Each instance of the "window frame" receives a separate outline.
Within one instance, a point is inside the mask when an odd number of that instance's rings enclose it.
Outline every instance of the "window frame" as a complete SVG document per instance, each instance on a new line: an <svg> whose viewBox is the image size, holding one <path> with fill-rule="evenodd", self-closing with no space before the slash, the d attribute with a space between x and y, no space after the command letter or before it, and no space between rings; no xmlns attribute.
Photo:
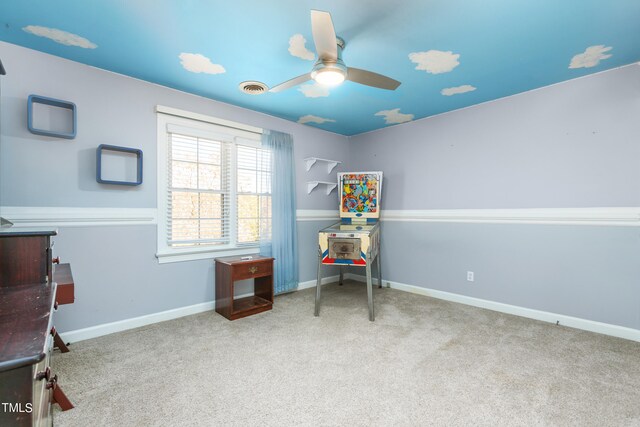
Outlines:
<svg viewBox="0 0 640 427"><path fill-rule="evenodd" d="M163 263L209 259L217 257L239 255L249 255L259 253L259 244L237 244L237 144L258 148L262 148L261 139L262 129L237 123L166 107L157 106L157 207L158 211L157 236L157 249L156 256L159 263ZM217 140L230 143L230 196L231 200L229 214L231 223L230 230L230 243L225 245L196 247L173 247L167 244L168 216L169 201L167 195L169 190L168 171L169 126L188 128Z"/></svg>
<svg viewBox="0 0 640 427"><path fill-rule="evenodd" d="M259 230L261 230L261 226L260 219L268 218L271 225L272 223L272 214L273 210L272 205L272 192L260 192L256 189L255 193L238 191L238 184L236 180L233 191L234 191L232 198L234 199L232 202L237 210L240 199L239 199L240 196L249 196L254 195L257 197L258 209L260 210L261 197L267 196L271 197L269 211L270 215L268 217L260 216L257 217ZM235 173L234 178L238 178L239 173L237 172L241 169L257 172L263 172L262 170L241 168L238 164L238 155L237 150L238 146L250 147L257 150L265 150L261 143L256 144L249 141L243 140L242 142L238 141L233 147L235 151L233 155L236 162L234 170L230 172ZM238 237L236 234L236 243L238 247L249 247L259 245L260 241L260 235L257 242L241 243L238 242ZM240 229L239 223L241 219L249 219L247 218L240 218L236 210L235 219L236 225L235 230L237 233ZM269 186L271 189L272 181L272 177L269 178ZM271 229L268 238L271 239ZM271 172L271 165L269 165L269 172ZM257 157L260 153L256 153Z"/></svg>

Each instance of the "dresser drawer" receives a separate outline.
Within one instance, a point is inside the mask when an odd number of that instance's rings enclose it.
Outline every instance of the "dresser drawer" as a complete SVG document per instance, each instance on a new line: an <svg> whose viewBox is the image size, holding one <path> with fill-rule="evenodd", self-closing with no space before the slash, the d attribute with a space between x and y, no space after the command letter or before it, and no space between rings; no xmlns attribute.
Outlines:
<svg viewBox="0 0 640 427"><path fill-rule="evenodd" d="M252 278L272 275L272 260L268 260L263 262L248 262L245 264L238 264L233 267L233 276L232 281L240 280Z"/></svg>
<svg viewBox="0 0 640 427"><path fill-rule="evenodd" d="M72 304L74 301L74 284L73 283L67 284L58 285L57 289L56 300L60 305L67 304Z"/></svg>
<svg viewBox="0 0 640 427"><path fill-rule="evenodd" d="M58 264L54 266L53 279L57 284L56 300L60 305L65 304L72 304L74 301L74 280L71 271L70 264Z"/></svg>

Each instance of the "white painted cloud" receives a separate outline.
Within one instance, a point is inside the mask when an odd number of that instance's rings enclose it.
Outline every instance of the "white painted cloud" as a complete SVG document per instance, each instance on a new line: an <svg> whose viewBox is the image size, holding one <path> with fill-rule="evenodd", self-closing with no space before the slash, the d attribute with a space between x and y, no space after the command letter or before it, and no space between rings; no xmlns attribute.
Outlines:
<svg viewBox="0 0 640 427"><path fill-rule="evenodd" d="M449 72L459 65L458 58L461 56L450 51L445 52L436 50L430 50L425 52L414 52L409 54L409 59L418 65L414 68L418 70L423 70L429 73L436 74Z"/></svg>
<svg viewBox="0 0 640 427"><path fill-rule="evenodd" d="M375 113L375 116L383 116L386 124L395 124L407 122L413 120L414 116L413 114L408 114L400 113L400 107L392 110L385 110Z"/></svg>
<svg viewBox="0 0 640 427"><path fill-rule="evenodd" d="M327 87L316 83L311 84L304 84L298 87L298 90L303 93L305 97L312 98L325 97L329 96L329 91Z"/></svg>
<svg viewBox="0 0 640 427"><path fill-rule="evenodd" d="M611 54L604 54L612 49L612 47L606 47L603 45L595 45L587 48L584 53L576 54L572 59L569 66L570 69L583 68L589 68L594 67L598 65L600 61L611 57Z"/></svg>
<svg viewBox="0 0 640 427"><path fill-rule="evenodd" d="M294 34L289 40L289 46L288 50L291 55L305 60L314 60L315 56L313 52L309 51L306 47L306 39L300 34Z"/></svg>
<svg viewBox="0 0 640 427"><path fill-rule="evenodd" d="M476 90L476 87L469 85L461 85L461 86L442 89L441 94L445 96L450 96L464 93L474 91Z"/></svg>
<svg viewBox="0 0 640 427"><path fill-rule="evenodd" d="M304 116L303 116L298 119L298 123L304 124L307 123L313 123L322 124L326 122L336 122L336 120L324 118L312 115L306 115Z"/></svg>
<svg viewBox="0 0 640 427"><path fill-rule="evenodd" d="M53 28L30 25L22 28L25 32L41 37L45 37L63 45L80 47L87 49L93 49L98 48L96 44L81 36L61 30Z"/></svg>
<svg viewBox="0 0 640 427"><path fill-rule="evenodd" d="M187 70L194 73L219 74L227 72L222 65L212 63L210 59L205 56L200 54L186 53L182 52L179 56L182 66Z"/></svg>

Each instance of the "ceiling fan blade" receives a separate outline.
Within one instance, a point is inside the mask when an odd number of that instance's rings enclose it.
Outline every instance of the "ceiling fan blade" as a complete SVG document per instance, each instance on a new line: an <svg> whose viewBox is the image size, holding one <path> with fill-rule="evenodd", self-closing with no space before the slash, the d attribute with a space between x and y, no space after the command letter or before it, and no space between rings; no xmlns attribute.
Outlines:
<svg viewBox="0 0 640 427"><path fill-rule="evenodd" d="M303 83L312 79L309 73L304 74L284 82L271 88L268 92L274 92L274 93L282 91Z"/></svg>
<svg viewBox="0 0 640 427"><path fill-rule="evenodd" d="M319 59L336 61L338 57L337 42L334 27L330 13L316 10L311 10L311 20L313 37L317 55Z"/></svg>
<svg viewBox="0 0 640 427"><path fill-rule="evenodd" d="M393 79L380 74L356 68L348 67L348 72L347 79L354 82L373 87L390 90L394 90L402 83Z"/></svg>

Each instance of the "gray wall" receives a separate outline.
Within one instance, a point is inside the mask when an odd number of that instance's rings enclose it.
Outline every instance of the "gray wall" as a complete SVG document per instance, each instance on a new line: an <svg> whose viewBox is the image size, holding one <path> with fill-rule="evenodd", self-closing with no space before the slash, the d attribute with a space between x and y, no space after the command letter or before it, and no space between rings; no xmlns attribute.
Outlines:
<svg viewBox="0 0 640 427"><path fill-rule="evenodd" d="M640 330L640 234L637 227L615 227L559 225L382 222L382 262L383 279L543 311L633 328ZM474 271L474 283L466 280L466 271Z"/></svg>
<svg viewBox="0 0 640 427"><path fill-rule="evenodd" d="M383 209L536 208L640 206L640 66L632 65L623 68L574 80L477 106L350 138L353 168L383 169L385 176ZM419 188L420 197L413 196Z"/></svg>
<svg viewBox="0 0 640 427"><path fill-rule="evenodd" d="M61 306L56 315L57 328L61 331L68 331L210 301L214 299L214 278L213 262L206 260L160 264L155 257L156 247L156 229L154 225L131 226L83 227L68 227L59 229L59 235L55 238L54 255L71 264L75 283L75 304Z"/></svg>
<svg viewBox="0 0 640 427"><path fill-rule="evenodd" d="M8 74L2 77L2 139L0 171L2 186L0 204L6 206L119 207L156 207L156 156L157 132L155 106L162 105L292 134L295 142L294 150L298 182L297 201L299 209L334 209L337 204L335 193L328 197L317 191L307 196L305 181L314 179L329 181L325 169L316 166L309 172L305 171L303 159L310 156L342 160L346 151L346 137L241 108L199 97L91 67L0 41L0 56ZM34 94L75 102L78 110L78 136L70 140L33 135L27 129L27 96ZM98 184L95 179L95 148L102 143L138 148L144 151L144 184L138 187L108 186ZM344 163L335 170L343 170Z"/></svg>
<svg viewBox="0 0 640 427"><path fill-rule="evenodd" d="M353 167L385 171L382 207L389 210L631 207L640 205L640 66L633 65L447 114L350 138ZM640 232L637 227L440 223L383 221L383 279L597 321L640 329ZM466 271L475 271L475 283L466 282Z"/></svg>
<svg viewBox="0 0 640 427"><path fill-rule="evenodd" d="M329 197L319 190L307 195L305 181L310 180L334 181L336 172L347 168L347 138L339 135L111 73L0 41L0 56L8 74L2 77L0 163L0 216L4 206L155 208L157 195L156 178L156 115L153 108L158 104L293 134L296 168L298 209L336 209L338 199L335 190ZM154 225L63 227L55 239L54 253L72 265L76 287L76 303L60 310L57 317L59 331L68 331L210 301L214 294L214 274L211 260L158 264L156 257L156 229ZM27 96L34 94L72 101L78 107L78 134L76 139L68 140L37 136L28 132L26 124ZM140 148L144 151L144 182L140 187L106 186L95 182L95 149L101 143ZM326 221L300 222L301 280L311 280L315 275L317 230L326 225ZM346 161L328 176L325 168L317 166L307 173L302 159L312 156Z"/></svg>
<svg viewBox="0 0 640 427"><path fill-rule="evenodd" d="M156 249L156 228L152 225L135 226L69 227L59 228L59 236L55 237L54 254L71 263L76 286L75 291L76 303L62 306L56 315L56 327L62 331L69 331L158 312L212 301L214 297L214 285L215 276L212 260L202 260L164 264L159 264L154 256ZM317 231L332 221L299 221L298 239L301 282L315 279L317 262ZM235 286L237 294L250 291L251 287L240 284ZM327 268L323 274L328 275L337 273ZM313 309L312 302L309 303L309 314Z"/></svg>

